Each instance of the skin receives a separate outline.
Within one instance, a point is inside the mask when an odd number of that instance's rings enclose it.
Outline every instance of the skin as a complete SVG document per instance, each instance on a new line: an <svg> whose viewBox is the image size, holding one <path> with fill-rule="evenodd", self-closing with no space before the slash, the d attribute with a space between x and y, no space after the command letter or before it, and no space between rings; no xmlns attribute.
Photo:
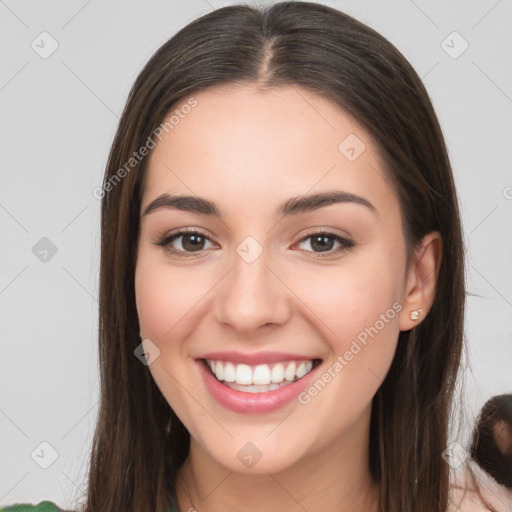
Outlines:
<svg viewBox="0 0 512 512"><path fill-rule="evenodd" d="M177 489L180 508L212 512L231 510L262 511L377 511L379 487L371 481L367 460L371 402L391 364L400 330L409 330L422 321L432 304L442 245L438 233L428 233L416 251L408 269L399 203L370 137L354 119L328 100L297 86L259 90L253 85L212 87L194 96L199 103L151 152L143 193L136 279L136 300L142 336L156 345L161 353L149 367L159 389L191 434L191 453L179 473ZM315 398L305 405L295 401L272 413L246 415L225 409L209 395L194 360L208 351L233 350L244 352L275 351L302 354L323 359L319 376L347 351L359 333L376 322L396 301L403 307ZM367 198L378 212L354 203L335 204L279 220L274 214L278 204L291 197L339 189ZM166 208L142 216L146 206L162 193L194 195L213 200L226 215L222 219ZM180 258L155 244L159 237L180 228L196 228L209 238L200 252L191 252L187 237L175 239L171 246L192 255ZM356 244L350 251L336 251L340 244L331 242L329 255L321 259L310 237L321 229L349 238ZM367 147L355 161L349 161L337 147L350 134L355 134ZM249 265L235 249L249 235L262 247L263 253ZM261 451L261 458L251 469L242 464L236 454L249 441ZM424 310L417 322L410 319L410 312L420 308Z"/></svg>

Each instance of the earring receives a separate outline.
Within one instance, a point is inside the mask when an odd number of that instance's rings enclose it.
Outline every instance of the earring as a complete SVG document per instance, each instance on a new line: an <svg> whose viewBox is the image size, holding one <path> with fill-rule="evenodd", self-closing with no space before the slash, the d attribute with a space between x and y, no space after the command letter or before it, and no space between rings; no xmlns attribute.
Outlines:
<svg viewBox="0 0 512 512"><path fill-rule="evenodd" d="M418 309L411 312L410 315L411 320L412 320L416 321L419 317L420 315L423 311L422 309Z"/></svg>

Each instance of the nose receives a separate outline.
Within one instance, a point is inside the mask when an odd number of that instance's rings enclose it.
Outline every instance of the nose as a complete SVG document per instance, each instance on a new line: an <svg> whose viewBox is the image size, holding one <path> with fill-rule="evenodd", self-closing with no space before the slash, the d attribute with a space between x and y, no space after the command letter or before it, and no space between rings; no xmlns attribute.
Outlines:
<svg viewBox="0 0 512 512"><path fill-rule="evenodd" d="M268 259L265 251L254 261L250 264L236 253L233 259L233 265L227 276L222 281L217 288L213 308L216 321L224 325L228 325L241 334L247 337L256 333L262 326L279 325L286 323L291 314L292 306L291 302L292 294L285 284L286 280L276 269L270 268Z"/></svg>

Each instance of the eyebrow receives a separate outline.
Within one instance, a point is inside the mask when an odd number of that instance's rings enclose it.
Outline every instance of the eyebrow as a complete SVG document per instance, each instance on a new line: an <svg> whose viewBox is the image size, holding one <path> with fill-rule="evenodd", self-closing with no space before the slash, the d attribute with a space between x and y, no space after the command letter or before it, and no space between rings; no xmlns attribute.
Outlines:
<svg viewBox="0 0 512 512"><path fill-rule="evenodd" d="M293 197L280 204L276 211L276 216L283 217L308 212L314 211L326 206L338 203L350 203L364 206L375 214L379 213L373 204L363 197L350 193L342 191L329 191L329 192ZM195 196L176 195L172 195L164 193L159 196L146 207L142 216L145 216L155 211L162 209L172 209L211 216L214 216L220 219L224 217L223 212L218 208L216 204L206 199Z"/></svg>

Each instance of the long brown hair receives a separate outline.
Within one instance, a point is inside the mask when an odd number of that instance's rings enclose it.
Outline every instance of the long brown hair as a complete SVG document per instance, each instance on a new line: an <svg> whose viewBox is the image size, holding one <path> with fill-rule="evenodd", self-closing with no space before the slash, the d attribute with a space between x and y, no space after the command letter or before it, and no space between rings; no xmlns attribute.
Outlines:
<svg viewBox="0 0 512 512"><path fill-rule="evenodd" d="M127 169L126 164L178 102L208 87L225 84L256 84L263 87L297 85L328 98L355 117L373 138L390 181L398 195L405 226L404 230L409 256L424 235L436 229L443 237L443 253L434 303L427 317L412 330L400 333L395 357L388 374L373 399L370 429L369 466L373 478L381 484L380 512L444 512L448 502L449 467L441 456L446 447L451 406L463 343L464 289L464 251L454 182L442 132L428 95L418 75L400 52L380 34L338 10L310 2L282 2L264 7L233 5L212 11L187 25L158 49L139 74L131 90L113 142L105 174L101 218L101 257L99 303L99 353L101 384L101 401L90 461L86 512L165 512L175 501L175 478L189 451L189 434L155 385L148 369L133 354L140 342L134 287L141 196L147 157ZM121 181L119 170L125 168Z"/></svg>

